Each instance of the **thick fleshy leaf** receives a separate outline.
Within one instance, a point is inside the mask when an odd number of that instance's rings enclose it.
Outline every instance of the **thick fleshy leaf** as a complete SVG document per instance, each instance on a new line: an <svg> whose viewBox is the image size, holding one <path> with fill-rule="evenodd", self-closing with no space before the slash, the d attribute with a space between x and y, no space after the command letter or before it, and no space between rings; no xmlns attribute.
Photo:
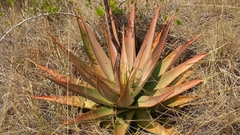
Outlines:
<svg viewBox="0 0 240 135"><path fill-rule="evenodd" d="M59 43L50 35L52 38L55 44L59 46L64 52L68 54L70 59L75 65L79 71L79 73L83 78L86 82L87 82L93 87L99 87L96 81L97 81L96 76L97 73L90 71L91 69L85 65L85 63L70 52L68 51ZM118 98L118 97L109 91L100 87L101 88L97 89L99 92L95 91L98 93L102 94L101 98L103 96L107 99L112 102L114 101L116 102ZM78 93L79 94L83 94L84 90L79 93L79 90L75 89L69 89L71 90ZM57 80L53 80L58 83L62 83L62 87L63 86L66 87L68 86L64 85L63 84L65 84ZM85 94L83 95L80 96L86 97L87 95ZM98 101L97 103L101 104L102 101ZM72 83L71 86L74 86ZM94 98L93 96L94 101L96 102ZM79 86L77 87L81 87L83 86ZM80 89L85 89L83 88L82 88ZM89 87L88 88L89 90Z"/></svg>
<svg viewBox="0 0 240 135"><path fill-rule="evenodd" d="M112 69L114 67L117 56L117 51L113 43L109 34L111 32L108 32L108 29L105 29L105 35L107 42L109 54L110 60L112 65Z"/></svg>
<svg viewBox="0 0 240 135"><path fill-rule="evenodd" d="M112 82L105 78L100 76L95 77L98 78L95 80L99 79L99 80L97 85L99 86L98 87L102 88L100 87L103 86L104 90L106 87L108 90L109 91L116 95L120 95L120 88L118 88L116 87L114 82ZM100 86L98 84L100 83L99 82L103 85Z"/></svg>
<svg viewBox="0 0 240 135"><path fill-rule="evenodd" d="M155 61L155 59L159 59L163 50L164 47L166 43L166 39L168 35L170 28L174 20L175 16L175 14L171 19L170 21L164 30L164 31L161 35L161 37L157 45L156 46L155 48L153 45L153 49L154 49L152 53L152 57ZM155 45L155 44L156 43L152 44ZM160 31L161 33L161 28Z"/></svg>
<svg viewBox="0 0 240 135"><path fill-rule="evenodd" d="M98 89L97 89L101 95L107 99L112 102L116 102L118 98L113 91L108 91L102 84L101 86L101 82L98 82L98 85L97 82L98 78L96 77L102 78L101 76L94 72L89 69L89 67L85 65L85 64L82 60L78 58L70 52L68 51L59 43L50 35L52 38L55 44L59 46L64 52L68 54L70 59L74 64L78 70L81 77L93 87L98 87ZM110 82L112 80L108 78ZM100 80L103 81L103 79ZM98 86L99 83L100 86ZM106 81L105 82L106 84Z"/></svg>
<svg viewBox="0 0 240 135"><path fill-rule="evenodd" d="M81 20L79 17L76 17L78 24L81 35L82 40L84 44L84 46L83 46L86 52L88 57L91 64L92 65L94 66L97 65L96 57L95 56L93 52L92 48L90 44L90 42L85 29ZM79 13L80 15L80 12Z"/></svg>
<svg viewBox="0 0 240 135"><path fill-rule="evenodd" d="M183 45L180 46L172 52L166 57L156 65L154 70L151 75L151 77L146 84L144 88L148 87L148 89L154 89L156 86L156 82L160 81L161 76L159 76L166 72L167 69L172 66L172 65L183 52L188 46L198 38L202 35L201 34L199 35L193 39ZM157 52L160 50L156 51Z"/></svg>
<svg viewBox="0 0 240 135"><path fill-rule="evenodd" d="M108 45L108 50L112 67L114 75L113 74L115 83L116 81L116 85L119 89L121 85L120 84L119 70L120 66L120 58L121 52L120 45L117 34L116 30L115 23L112 17L112 12L109 6L108 1L104 1L105 13L105 18L108 25L107 26L105 31Z"/></svg>
<svg viewBox="0 0 240 135"><path fill-rule="evenodd" d="M174 80L174 79L187 70L194 64L200 60L204 57L206 56L205 52L204 54L201 54L194 57L188 60L174 68L166 72L160 76L160 79L157 85L157 88L163 88L165 87Z"/></svg>
<svg viewBox="0 0 240 135"><path fill-rule="evenodd" d="M174 92L165 99L164 100L164 101L180 94L188 90L193 87L202 82L202 80L198 79L194 79L196 80L192 80L184 83L182 84L180 84L175 86L162 88L158 90L157 91L153 96L157 96L163 94L161 93L166 93L166 92L174 90Z"/></svg>
<svg viewBox="0 0 240 135"><path fill-rule="evenodd" d="M161 67L158 75L160 76L162 74L168 70L172 65L173 64L174 64L179 57L189 46L190 45L202 35L201 33L200 35L199 35L193 39L180 46L176 49L173 51L166 57L160 62L157 64L162 66Z"/></svg>
<svg viewBox="0 0 240 135"><path fill-rule="evenodd" d="M162 102L163 101L175 91L172 90L170 91L169 91L160 95L156 96L142 96L137 100L135 105L128 107L129 108L137 108L135 109L144 108L149 108L154 106Z"/></svg>
<svg viewBox="0 0 240 135"><path fill-rule="evenodd" d="M127 56L126 49L126 47L124 33L124 27L123 25L123 29L122 36L123 34L122 39L122 47L121 54L120 69L120 79L122 86L125 86L127 82L127 78L129 77L129 71L128 67L129 68Z"/></svg>
<svg viewBox="0 0 240 135"><path fill-rule="evenodd" d="M187 103L188 103L196 98L189 96L176 96L174 97L173 97L167 100L156 106L150 109L155 112L157 111L159 112L167 110L169 108L180 107L180 108L187 105Z"/></svg>
<svg viewBox="0 0 240 135"><path fill-rule="evenodd" d="M156 25L158 17L159 9L160 11L160 5L157 9L153 18L150 26L148 31L147 32L146 36L143 42L140 50L137 56L135 65L140 62L140 65L145 63L147 59L151 56L151 53L152 45L154 37Z"/></svg>
<svg viewBox="0 0 240 135"><path fill-rule="evenodd" d="M170 96L165 99L166 100L171 98L184 92L188 90L193 87L202 82L202 80L198 79L194 79L196 80L192 80L179 85L174 86L174 91Z"/></svg>
<svg viewBox="0 0 240 135"><path fill-rule="evenodd" d="M138 53L134 63L135 67L136 66L135 68L139 69L136 75L137 78L140 78L142 74L143 71L141 70L146 66L145 64L148 59L149 61L149 57L151 57L151 53L152 47L155 31L158 15L160 9L160 5L157 9L155 14L152 20L151 24L147 33L140 49L139 53Z"/></svg>
<svg viewBox="0 0 240 135"><path fill-rule="evenodd" d="M126 51L125 45L124 28L123 26L123 30L122 45L121 58L120 69L120 73L121 89L121 94L118 100L118 103L117 104L122 107L126 107L131 105L132 104L134 100L132 96L131 95L132 88L130 87L128 77L129 77L128 74L129 72L127 71L128 67L127 63L128 63Z"/></svg>
<svg viewBox="0 0 240 135"><path fill-rule="evenodd" d="M82 16L81 15L80 13L81 19L81 21L86 31L87 38L89 39L89 43L90 43L93 53L95 56L98 63L98 64L105 74L108 79L112 81L114 81L113 69L111 63L110 59L108 57L97 40L91 29L86 23Z"/></svg>
<svg viewBox="0 0 240 135"><path fill-rule="evenodd" d="M49 75L53 77L57 80L62 82L66 82L74 84L76 84L84 86L88 85L90 85L82 80L74 78L70 76L68 76L65 74L61 74L56 71L50 69L44 66L37 64L35 64L37 67L41 69Z"/></svg>
<svg viewBox="0 0 240 135"><path fill-rule="evenodd" d="M98 74L100 72L95 72L91 70L95 70L88 67L89 66L82 65L82 61L77 57L71 53L69 51L69 57L72 62L76 67L79 72L80 76L82 77L84 81L91 85L93 87L97 86L96 85L96 81L94 76L97 76L95 75L102 76ZM95 74L92 74L93 73Z"/></svg>
<svg viewBox="0 0 240 135"><path fill-rule="evenodd" d="M98 75L95 72L91 71L90 71L89 67L88 67L78 58L70 52L69 52L63 47L54 39L53 39L56 44L65 52L69 54L69 56L70 60L74 63L76 67L79 71L79 73L87 83L83 84L84 85L79 84L79 85L84 86L88 83L93 87L99 87L99 89L97 89L101 95L107 99L112 102L116 102L118 98L115 94L116 93L111 93L114 91L109 91L109 89L107 89L101 85L101 82L97 84L97 80L99 81L96 76L99 76L97 77L102 79L100 80L106 83L106 84L110 84L109 79L108 81L102 77ZM57 80L56 80L54 81L59 81ZM97 85L100 84L100 86ZM115 89L114 89L112 90L117 90Z"/></svg>
<svg viewBox="0 0 240 135"><path fill-rule="evenodd" d="M94 106L98 105L94 102L83 97L77 96L31 96L34 98L44 100L55 102L59 103L64 104L75 106L76 106L89 109L94 109Z"/></svg>
<svg viewBox="0 0 240 135"><path fill-rule="evenodd" d="M80 96L84 97L93 101L99 104L101 104L109 106L114 106L114 105L102 96L96 89L90 88L83 86L76 85L74 84L61 82L53 79L47 78L59 85L76 93Z"/></svg>
<svg viewBox="0 0 240 135"><path fill-rule="evenodd" d="M182 84L193 72L193 70L191 69L189 69L183 73L177 80L178 81L174 82L173 86L174 84L174 86Z"/></svg>
<svg viewBox="0 0 240 135"><path fill-rule="evenodd" d="M164 93L174 90L174 92L162 101L164 102L169 99L173 98L178 95L188 90L193 87L202 82L202 80L198 79L194 79L196 80L193 80L186 82L185 83L170 87L167 87L163 88L150 91L148 91L148 94L153 96L157 96L162 94L163 93ZM146 88L150 85L144 87L146 87Z"/></svg>
<svg viewBox="0 0 240 135"><path fill-rule="evenodd" d="M181 108L187 105L187 103L188 103L193 100L197 98L189 96L176 96L174 97L173 97L163 102L163 106L164 105L168 107L174 108L175 107L180 107Z"/></svg>
<svg viewBox="0 0 240 135"><path fill-rule="evenodd" d="M146 65L144 70L143 71L143 75L141 81L142 82L146 82L146 81L149 77L153 71L160 57L164 47L166 43L166 39L171 26L174 20L174 15L169 23L161 36L161 37L158 44L156 46L152 53L152 57L149 58L144 65Z"/></svg>
<svg viewBox="0 0 240 135"><path fill-rule="evenodd" d="M126 49L125 50L126 52L129 70L127 71L131 71L136 57L135 42L135 37L134 22L135 6L135 5L133 2L131 11L128 21L128 25L126 30L125 41L126 47L125 47Z"/></svg>
<svg viewBox="0 0 240 135"><path fill-rule="evenodd" d="M146 111L148 110L141 109L139 110L137 110L135 114L135 119L136 119L135 123L137 123L140 127L149 132L159 135L171 135L171 132L170 132L162 126L152 118L150 112Z"/></svg>
<svg viewBox="0 0 240 135"><path fill-rule="evenodd" d="M64 124L79 123L91 122L95 122L101 120L99 121L106 119L108 117L109 117L114 114L114 110L111 108L103 107L99 107L101 108L98 108L94 110L87 112L69 121L62 123Z"/></svg>
<svg viewBox="0 0 240 135"><path fill-rule="evenodd" d="M127 107L131 105L134 101L134 99L131 94L132 94L133 89L131 87L129 84L129 80L126 85L122 88L123 90L120 97L119 96L118 102L117 104L122 107Z"/></svg>
<svg viewBox="0 0 240 135"><path fill-rule="evenodd" d="M152 56L148 58L148 59L145 63L143 68L141 72L142 72L142 76L139 82L141 82L137 85L141 86L134 91L134 96L138 95L141 91L142 88L148 80L155 68L157 63L158 62L161 55L163 49L166 43L166 39L171 26L174 19L174 17L172 17L171 21L170 21L165 30L161 35L161 31L163 30L160 30L155 38L155 40L153 44L154 45L152 49L154 48L155 49L150 51L152 51ZM159 43L156 43L157 42Z"/></svg>
<svg viewBox="0 0 240 135"><path fill-rule="evenodd" d="M83 79L85 81L91 85L91 86L95 87L96 84L95 81L89 74L89 72L92 72L89 70L93 70L91 69L89 69L89 68L84 62L69 51L64 48L59 42L57 42L55 38L49 33L49 34L53 41L63 52L69 56L69 58L73 63L76 67L79 72L79 73Z"/></svg>
<svg viewBox="0 0 240 135"><path fill-rule="evenodd" d="M114 135L125 135L128 130L129 126L134 115L136 111L137 110L130 110L128 111L127 111L121 114L116 116L115 124L114 125Z"/></svg>
<svg viewBox="0 0 240 135"><path fill-rule="evenodd" d="M153 52L158 44L159 44L161 37L164 27L162 27L157 33L157 34L154 38L151 52Z"/></svg>
<svg viewBox="0 0 240 135"><path fill-rule="evenodd" d="M114 93L119 91L116 91L117 89L112 88L109 86L105 84L97 77L97 81L96 88L101 95L106 99L112 103L115 103L113 104L117 103L118 97L118 95Z"/></svg>
<svg viewBox="0 0 240 135"><path fill-rule="evenodd" d="M107 40L108 46L110 58L112 66L113 70L114 69L116 61L116 59L121 56L119 56L121 51L120 46L119 40L118 38L117 31L114 20L112 15L112 11L109 5L109 1L108 0L104 0L103 2L104 4L105 14L106 24L107 22L106 31L105 29ZM116 75L115 78L116 80Z"/></svg>
<svg viewBox="0 0 240 135"><path fill-rule="evenodd" d="M112 10L113 9L109 8L109 12L111 23L112 28L113 32L113 35L118 45L120 45L120 43L118 37L117 28L116 30L115 22L113 18Z"/></svg>

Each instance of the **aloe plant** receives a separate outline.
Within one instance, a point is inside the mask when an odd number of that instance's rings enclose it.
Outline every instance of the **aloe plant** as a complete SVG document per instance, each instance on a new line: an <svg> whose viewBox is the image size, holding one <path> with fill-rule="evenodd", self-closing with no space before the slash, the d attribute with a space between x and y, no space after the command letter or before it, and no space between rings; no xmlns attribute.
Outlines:
<svg viewBox="0 0 240 135"><path fill-rule="evenodd" d="M199 54L174 67L173 66L186 48L200 36L200 35L180 46L160 60L166 41L167 36L171 25L174 20L174 15L166 26L162 28L155 35L155 30L160 7L158 7L152 21L149 29L138 53L135 49L134 10L135 7L133 3L127 27L122 26L122 39L119 38L112 15L111 9L107 5L106 1L104 1L106 18L107 23L105 31L109 54L107 55L94 35L94 33L79 12L76 18L78 23L85 50L89 59L89 63L85 62L66 49L50 34L53 41L69 58L76 67L82 79L81 80L59 73L44 66L37 64L37 66L51 76L47 78L59 85L74 92L78 96L32 96L35 98L40 99L87 108L89 111L69 121L64 122L63 124L81 123L101 121L108 121L112 122L114 134L119 135L124 135L128 130L129 126L132 122L136 123L139 127L149 132L166 135L174 134L174 129L162 126L152 115L156 111L163 111L169 108L182 106L194 98L194 97L178 95L202 82L201 78L184 82L187 77L180 77L197 62L203 58L206 54ZM178 83L172 83L179 79Z"/></svg>

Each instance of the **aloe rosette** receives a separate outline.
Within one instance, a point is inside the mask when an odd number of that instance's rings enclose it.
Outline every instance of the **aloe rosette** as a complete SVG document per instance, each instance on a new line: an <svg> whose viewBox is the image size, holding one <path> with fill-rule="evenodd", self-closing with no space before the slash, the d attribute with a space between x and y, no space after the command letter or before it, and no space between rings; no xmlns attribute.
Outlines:
<svg viewBox="0 0 240 135"><path fill-rule="evenodd" d="M179 94L199 84L203 80L197 79L184 82L186 78L181 76L187 71L197 62L203 58L207 54L199 54L174 67L173 65L187 47L199 37L200 35L184 44L179 46L160 61L160 57L166 44L166 40L170 27L174 20L174 16L166 26L162 28L155 35L155 30L160 7L158 7L152 21L138 54L135 49L134 10L134 5L133 3L127 27L123 26L121 42L116 29L114 20L112 18L112 13L110 8L105 8L106 19L107 23L105 32L109 55L107 55L95 37L93 32L80 13L78 13L77 20L85 50L89 59L89 63L87 63L66 49L50 35L53 41L69 58L76 67L82 79L82 80L77 79L47 68L47 67L35 64L41 69L51 76L49 79L57 84L74 92L78 96L34 96L34 98L46 100L80 107L89 109L89 111L71 120L63 123L65 124L104 121L112 122L114 134L125 134L128 130L130 123L133 122L146 131L158 134L174 134L174 130L163 126L151 115L156 111L163 111L168 108L182 106L194 98L180 95ZM177 83L173 83L176 79L181 80Z"/></svg>

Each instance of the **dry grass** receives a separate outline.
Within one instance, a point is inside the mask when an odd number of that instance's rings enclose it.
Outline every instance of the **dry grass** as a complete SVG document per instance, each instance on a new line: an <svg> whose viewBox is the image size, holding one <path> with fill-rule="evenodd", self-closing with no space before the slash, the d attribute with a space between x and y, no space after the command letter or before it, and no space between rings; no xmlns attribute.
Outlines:
<svg viewBox="0 0 240 135"><path fill-rule="evenodd" d="M194 101L188 106L181 109L176 109L172 111L175 113L169 113L170 118L169 121L173 123L175 121L174 125L180 133L184 134L199 135L214 134L237 135L240 131L240 92L240 3L238 0L216 0L210 1L204 0L186 1L178 2L169 0L165 0L162 4L161 18L159 22L164 20L164 15L172 15L178 7L179 10L176 18L181 20L183 24L179 26L175 24L172 28L169 37L168 47L171 48L171 43L177 40L181 43L186 41L203 32L205 34L187 50L182 59L186 59L197 53L209 52L208 57L203 60L196 68L192 78L198 77L204 79L204 83L195 88L187 93L188 94L201 97L198 100ZM72 66L62 54L52 43L46 32L51 31L58 40L84 59L85 55L81 48L80 34L74 18L69 15L56 14L56 15L38 17L38 18L26 21L20 26L15 27L0 43L0 127L0 134L8 135L23 134L110 134L111 132L93 125L74 125L62 126L61 123L80 114L82 110L77 108L67 106L48 102L35 100L29 97L32 95L48 95L55 94L60 95L71 94L60 88L39 75L39 71L30 60L60 71L63 73L73 73L77 72L71 69ZM0 2L0 13L4 15L0 17L0 38L11 28L23 20L32 16L36 16L36 14L32 14L26 9L30 6L28 0L22 1L22 0L9 7L5 0ZM140 0L137 4L137 24L138 40L141 41L150 20L159 0L154 0L155 4ZM79 1L75 0L75 4L83 11L83 14L91 26L98 34L98 38L104 43L101 28L102 19L98 17L94 14L94 8L98 6L97 0L93 0L93 10L85 6L86 0ZM56 5L62 12L73 13L75 8L69 4L67 0L64 0ZM125 9L124 15L120 17L119 22L123 22L129 10L129 2L126 2L120 7ZM39 0L39 5L45 1Z"/></svg>

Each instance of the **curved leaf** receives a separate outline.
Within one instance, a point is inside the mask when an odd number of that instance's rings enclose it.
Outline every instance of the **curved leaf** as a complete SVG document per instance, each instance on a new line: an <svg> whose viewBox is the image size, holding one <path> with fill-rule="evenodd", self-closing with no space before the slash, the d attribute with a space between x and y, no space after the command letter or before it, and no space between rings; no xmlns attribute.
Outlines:
<svg viewBox="0 0 240 135"><path fill-rule="evenodd" d="M37 64L35 64L37 67L41 69L49 75L53 77L57 80L63 82L67 82L75 84L79 84L83 86L87 86L87 83L82 80L77 79L70 76L68 76L65 74L61 74L56 71L50 69L44 66Z"/></svg>
<svg viewBox="0 0 240 135"><path fill-rule="evenodd" d="M143 42L139 52L137 55L134 65L140 65L138 66L141 70L142 68L143 66L144 68L144 64L146 61L151 55L152 44L153 42L155 30L157 21L158 15L160 8L160 6L159 6L156 11L151 23L151 24Z"/></svg>
<svg viewBox="0 0 240 135"><path fill-rule="evenodd" d="M122 107L127 107L131 105L134 101L134 99L131 94L133 90L130 86L129 84L129 80L126 85L122 87L123 90L120 97L119 98L117 104Z"/></svg>
<svg viewBox="0 0 240 135"><path fill-rule="evenodd" d="M109 106L113 106L113 104L103 97L96 89L90 88L83 86L76 85L74 84L61 82L50 78L47 78L59 85L76 93L80 96L84 97L93 101L99 104L101 104Z"/></svg>
<svg viewBox="0 0 240 135"><path fill-rule="evenodd" d="M191 69L189 69L182 74L180 78L178 78L178 79L175 83L174 81L174 86L181 84L193 73L193 69L189 68Z"/></svg>
<svg viewBox="0 0 240 135"><path fill-rule="evenodd" d="M138 53L134 63L135 68L134 66L134 68L138 69L136 75L134 76L138 79L140 79L142 77L142 73L144 73L143 70L145 66L146 68L146 63L148 60L152 60L150 59L152 56L152 51L151 53L153 41L154 37L155 29L157 21L158 15L160 8L160 6L159 6L156 11L146 35L139 52ZM150 63L148 62L150 65L151 63L150 61ZM147 66L149 66L148 64Z"/></svg>
<svg viewBox="0 0 240 135"><path fill-rule="evenodd" d="M128 21L128 25L126 30L125 39L126 39L125 41L126 47L125 52L126 50L127 59L128 63L129 71L131 71L136 57L135 42L135 37L134 22L135 6L133 2L131 11Z"/></svg>
<svg viewBox="0 0 240 135"><path fill-rule="evenodd" d="M84 46L83 46L86 52L90 62L93 66L96 65L97 65L97 63L95 55L94 56L93 51L91 47L90 42L85 29L81 20L79 17L76 17L78 24L81 35L82 40L84 44ZM79 13L80 15L80 12Z"/></svg>
<svg viewBox="0 0 240 135"><path fill-rule="evenodd" d="M175 91L172 90L170 91L169 91L160 95L156 96L142 96L136 101L136 105L134 105L127 108L137 108L135 109L142 108L149 108L154 106L162 102L163 101L170 95Z"/></svg>
<svg viewBox="0 0 240 135"><path fill-rule="evenodd" d="M149 132L160 135L171 135L171 132L170 132L162 126L151 117L151 114L149 114L150 112L145 111L147 110L142 109L141 110L137 110L135 114L135 119L136 119L135 123L137 123L139 127L140 127Z"/></svg>
<svg viewBox="0 0 240 135"><path fill-rule="evenodd" d="M111 88L109 85L107 85L104 83L97 77L97 79L96 77L97 81L96 88L101 95L106 99L112 103L114 104L116 103L118 99L118 95L114 93L118 92L118 89Z"/></svg>
<svg viewBox="0 0 240 135"><path fill-rule="evenodd" d="M138 95L140 92L142 88L148 80L150 76L151 76L153 72L157 72L153 70L157 69L156 68L156 65L159 60L160 57L163 49L166 43L166 39L172 23L174 19L174 17L172 17L171 21L169 23L166 28L164 32L162 34L162 30L160 30L155 38L154 43L153 41L152 53L151 57L147 58L146 62L144 63L144 67L142 68L140 72L142 72L140 81L139 85L140 87L135 90L134 95ZM138 77L140 77L139 75Z"/></svg>
<svg viewBox="0 0 240 135"><path fill-rule="evenodd" d="M165 87L170 83L177 77L188 69L194 64L200 60L208 54L205 53L203 54L201 54L194 57L188 60L174 68L166 72L160 76L160 79L157 85L157 88L163 88Z"/></svg>
<svg viewBox="0 0 240 135"><path fill-rule="evenodd" d="M190 45L202 35L203 34L201 34L197 36L193 39L189 41L184 44L179 46L178 48L173 51L166 57L160 62L159 61L158 65L162 65L161 66L158 76L159 74L159 76L168 70L175 62L179 57L189 46Z"/></svg>
<svg viewBox="0 0 240 135"><path fill-rule="evenodd" d="M109 5L109 2L106 0L104 0L103 3L104 3L105 15L105 19L107 24L106 29L106 35L108 43L108 47L110 58L110 59L112 66L113 70L115 67L116 59L120 56L118 56L121 50L120 49L120 44L118 38L117 32L114 20L112 16L112 11ZM116 75L115 78L116 80Z"/></svg>
<svg viewBox="0 0 240 135"><path fill-rule="evenodd" d="M126 51L127 51L126 48L124 33L124 27L123 25L122 40L122 48L121 53L120 68L120 72L119 76L120 74L120 79L122 86L125 86L127 82L127 79L129 76L130 69L129 68L128 58L126 57L128 57Z"/></svg>
<svg viewBox="0 0 240 135"><path fill-rule="evenodd" d="M83 114L69 121L62 123L64 124L79 123L91 122L95 122L97 121L107 119L105 118L109 117L114 114L114 110L110 108L104 107L100 107L102 108L98 108L95 110L90 111Z"/></svg>
<svg viewBox="0 0 240 135"><path fill-rule="evenodd" d="M94 106L98 105L94 102L83 97L77 96L31 96L34 98L44 100L55 102L59 103L64 104L75 106L81 107L83 108L94 109Z"/></svg>
<svg viewBox="0 0 240 135"><path fill-rule="evenodd" d="M97 40L91 29L86 23L82 16L80 15L82 14L79 14L81 18L81 21L86 31L86 34L88 39L94 55L95 55L96 59L98 63L98 64L105 74L108 79L112 81L114 81L113 69L111 63L111 62L107 55L106 55L104 51Z"/></svg>
<svg viewBox="0 0 240 135"><path fill-rule="evenodd" d="M113 31L113 35L115 39L118 44L119 46L120 44L118 37L117 28L116 30L115 22L113 18L112 10L113 9L109 8L109 14L111 22L112 29Z"/></svg>
<svg viewBox="0 0 240 135"><path fill-rule="evenodd" d="M196 80L193 80L186 82L182 84L177 85L175 86L162 88L158 90L157 91L153 96L161 95L162 93L166 93L166 92L174 90L174 92L165 99L164 100L164 101L180 94L183 92L187 91L188 90L193 87L202 82L202 80L198 79L194 79Z"/></svg>
<svg viewBox="0 0 240 135"><path fill-rule="evenodd" d="M136 111L137 110L131 110L127 111L123 113L116 116L116 119L114 125L114 135L125 135L128 129L134 115Z"/></svg>
<svg viewBox="0 0 240 135"><path fill-rule="evenodd" d="M162 112L168 109L169 108L180 107L180 108L187 105L187 103L188 103L194 99L196 98L189 96L176 96L174 97L173 97L163 102L157 106L156 106L150 109L154 111L154 112L159 111L157 112Z"/></svg>
<svg viewBox="0 0 240 135"><path fill-rule="evenodd" d="M103 77L99 76L95 77L97 78L96 81L98 78L98 85L97 83L98 87L99 87L103 89L106 89L112 93L112 94L116 95L120 95L120 88L116 88L115 83L110 81L107 79ZM99 85L100 82L101 85ZM103 88L102 87L103 85Z"/></svg>
<svg viewBox="0 0 240 135"><path fill-rule="evenodd" d="M69 51L64 48L59 42L57 42L55 38L49 33L49 34L53 41L63 52L69 56L69 58L73 63L76 67L79 72L79 73L83 79L85 81L90 84L90 85L94 87L96 85L95 80L92 79L90 75L89 77L89 73L91 69L89 69L89 68L84 62Z"/></svg>

